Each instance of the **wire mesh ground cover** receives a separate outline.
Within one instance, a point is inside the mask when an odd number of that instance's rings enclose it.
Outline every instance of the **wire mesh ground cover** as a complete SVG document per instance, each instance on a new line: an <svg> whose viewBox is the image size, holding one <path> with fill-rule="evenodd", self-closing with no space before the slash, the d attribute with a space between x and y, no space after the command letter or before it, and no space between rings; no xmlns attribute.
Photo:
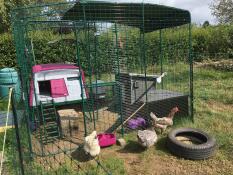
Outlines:
<svg viewBox="0 0 233 175"><path fill-rule="evenodd" d="M123 123L145 102L145 107L132 117L143 117L149 125L150 123L148 115L152 111L160 117L168 113L172 107L178 106L180 110L177 116L193 116L192 103L193 98L192 91L192 81L191 34L190 15L188 11L153 4L135 3L120 3L98 2L81 1L67 3L49 4L17 9L12 13L14 35L17 53L17 59L22 80L28 124L32 127L28 132L31 139L31 151L35 155L34 159L40 164L49 157L54 157L54 162L62 163L71 161L70 153L82 143L84 136L95 130L99 132L114 132L118 128L123 135L125 129ZM85 72L85 81L82 85L82 100L73 108L68 107L68 103L64 102L62 109L55 103L55 108L59 115L55 123L61 127L59 134L51 138L47 133L47 125L44 121L43 111L39 108L29 108L30 82L32 78L31 68L34 64L65 63L75 64ZM48 161L47 166L42 165L42 169L59 171L56 166L51 166L52 162ZM99 99L96 95L101 87L105 92L104 99ZM141 79L125 77L121 74L129 75L134 74ZM40 53L41 47L47 48L47 52ZM88 99L84 98L84 91L88 91ZM162 83L156 83L159 76ZM164 72L168 73L162 78L160 77ZM44 142L49 136L50 142ZM84 77L79 76L80 83ZM171 40L172 36L178 40ZM37 106L41 103L36 100ZM68 158L61 159L62 155ZM33 94L36 96L41 94Z"/></svg>

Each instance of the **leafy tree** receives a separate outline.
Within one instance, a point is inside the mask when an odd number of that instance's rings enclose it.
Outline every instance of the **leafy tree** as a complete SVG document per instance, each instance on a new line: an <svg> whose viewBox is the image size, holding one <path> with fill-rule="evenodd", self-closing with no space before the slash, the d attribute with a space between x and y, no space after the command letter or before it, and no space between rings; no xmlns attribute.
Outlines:
<svg viewBox="0 0 233 175"><path fill-rule="evenodd" d="M211 5L212 14L217 17L218 21L221 23L227 23L232 24L233 22L233 0L214 0L214 1Z"/></svg>
<svg viewBox="0 0 233 175"><path fill-rule="evenodd" d="M17 7L24 6L31 4L33 4L38 3L36 4L45 3L59 2L63 2L66 0L0 0L0 33L7 32L10 30L11 23L10 18L10 14L11 10Z"/></svg>
<svg viewBox="0 0 233 175"><path fill-rule="evenodd" d="M30 0L0 0L0 33L6 32L9 31L10 27L10 14L11 10L17 7L18 6L22 6L26 5L30 3Z"/></svg>

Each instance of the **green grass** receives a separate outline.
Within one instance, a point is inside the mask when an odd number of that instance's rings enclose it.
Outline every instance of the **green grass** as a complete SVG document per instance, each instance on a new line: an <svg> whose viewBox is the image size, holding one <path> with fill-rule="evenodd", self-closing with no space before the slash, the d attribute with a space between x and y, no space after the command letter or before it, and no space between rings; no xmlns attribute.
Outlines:
<svg viewBox="0 0 233 175"><path fill-rule="evenodd" d="M5 100L0 100L0 111L7 111L8 103L8 101L4 99Z"/></svg>
<svg viewBox="0 0 233 175"><path fill-rule="evenodd" d="M195 122L193 125L201 128L206 130L212 134L216 137L220 152L222 157L226 157L232 160L233 144L233 129L232 125L233 121L233 72L217 71L213 69L197 69L195 72L196 77L195 78L195 110L196 108L195 117Z"/></svg>
<svg viewBox="0 0 233 175"><path fill-rule="evenodd" d="M218 146L218 151L213 160L217 163L227 161L233 162L232 154L233 154L233 78L233 72L226 72L208 68L194 68L194 106L195 110L194 117L194 124L190 119L184 118L175 121L173 128L184 127L190 127L199 128L204 130L216 138ZM146 162L153 156L159 156L167 158L168 163L171 156L172 156L166 148L166 137L169 130L165 133L159 135L159 139L154 149L144 150L136 143L136 131L125 135L125 139L128 144L124 150L126 153L133 154L137 153L138 158ZM109 170L113 174L120 174L122 175L127 174L125 160L116 156L108 155L101 158L101 162L105 168ZM167 86L178 90L183 88L179 87L185 87L187 76L185 71L187 67L185 67L175 74L181 75L180 84L174 84L176 85L168 84ZM92 163L83 167L89 174L95 174L100 175L105 174L101 168L97 167L96 163ZM78 173L72 169L69 165L63 165L56 171L63 174L67 173L72 174ZM204 163L208 165L209 161L201 161L199 162L190 162L196 165ZM169 75L167 79L173 79ZM115 147L109 149L115 151ZM227 168L223 166L222 169ZM182 65L178 66L182 68Z"/></svg>
<svg viewBox="0 0 233 175"><path fill-rule="evenodd" d="M232 154L233 154L233 91L233 73L229 72L219 71L214 69L198 68L194 68L194 97L195 95L194 104L194 122L187 118L183 118L175 120L175 124L172 128L185 127L190 127L202 129L215 137L218 145L218 150L215 156L214 161L218 162L225 161L229 161L233 162ZM172 156L169 152L166 147L166 139L168 131L159 136L159 139L155 147L157 149L150 149L146 151L141 151L135 148L139 146L135 143L136 139L136 132L129 133L125 137L125 139L130 146L127 147L130 152L138 152L140 159L145 160L149 159L150 155L168 156ZM169 85L171 88L172 86L170 83Z"/></svg>
<svg viewBox="0 0 233 175"><path fill-rule="evenodd" d="M225 159L232 160L233 146L233 109L233 73L231 72L218 71L213 69L199 68L195 68L194 71L194 111L195 109L194 118L194 123L187 119L183 118L175 121L175 127L190 127L203 129L212 135L216 138L219 149L217 156L217 159ZM159 152L161 147L165 146L164 140L159 143ZM162 141L166 136L166 134L162 136ZM167 152L161 149L162 153Z"/></svg>

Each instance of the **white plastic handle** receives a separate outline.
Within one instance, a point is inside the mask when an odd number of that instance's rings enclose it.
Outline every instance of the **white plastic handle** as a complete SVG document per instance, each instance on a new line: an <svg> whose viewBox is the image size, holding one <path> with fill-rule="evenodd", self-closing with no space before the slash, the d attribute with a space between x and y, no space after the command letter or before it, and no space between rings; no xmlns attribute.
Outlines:
<svg viewBox="0 0 233 175"><path fill-rule="evenodd" d="M165 73L161 73L163 74L161 75L156 79L157 83L161 83L162 79L166 74L167 76L167 72L163 72Z"/></svg>

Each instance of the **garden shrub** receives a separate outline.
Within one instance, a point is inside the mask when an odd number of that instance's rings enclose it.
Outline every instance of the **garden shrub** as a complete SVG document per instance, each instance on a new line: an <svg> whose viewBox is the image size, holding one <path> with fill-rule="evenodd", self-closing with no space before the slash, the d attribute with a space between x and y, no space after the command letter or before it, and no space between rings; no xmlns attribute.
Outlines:
<svg viewBox="0 0 233 175"><path fill-rule="evenodd" d="M201 61L205 59L220 59L233 58L233 26L220 25L218 26L209 26L204 28L193 26L192 35L192 42L193 46L192 49L195 62L196 61ZM76 42L73 38L72 33L67 34L63 34L63 38L59 37L57 33L53 31L41 31L37 32L33 32L33 39L34 53L38 64L45 63L51 63L64 61L77 63L76 52L76 47L75 49ZM159 33L158 31L149 33L145 35L145 55L147 59L147 63L154 64L159 64L160 48L163 52L163 58L165 62L173 59L178 59L184 57L184 50L188 49L188 45L187 36L181 35L182 32L187 32L187 28L182 30L182 27L178 33L173 29L168 29L163 31L162 48L160 46ZM97 48L97 55L98 59L97 63L92 57L92 66L85 57L86 51L84 46L87 41L83 40L84 45L82 47L81 45L80 56L82 67L86 70L91 67L98 66L93 63L101 65L101 71L109 71L112 67L112 61L109 57L110 53L114 51L114 47L111 43L112 38L101 34ZM10 33L0 34L0 68L5 67L16 67L16 53L13 39ZM128 33L127 54L129 65L137 65L140 57L140 45L138 31L133 30ZM93 47L89 48L93 51Z"/></svg>

